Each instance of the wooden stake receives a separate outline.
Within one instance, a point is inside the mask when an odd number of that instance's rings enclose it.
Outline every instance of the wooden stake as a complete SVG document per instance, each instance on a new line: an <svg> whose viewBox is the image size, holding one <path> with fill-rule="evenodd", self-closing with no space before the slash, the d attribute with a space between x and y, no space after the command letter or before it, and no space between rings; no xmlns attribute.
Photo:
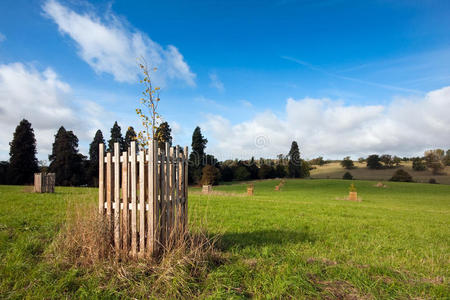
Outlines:
<svg viewBox="0 0 450 300"><path fill-rule="evenodd" d="M139 199L139 255L142 257L145 251L145 210L146 212L145 203L145 152L140 150L139 157L139 186L140 190Z"/></svg>
<svg viewBox="0 0 450 300"><path fill-rule="evenodd" d="M131 248L132 256L137 256L137 210L136 187L136 142L132 140L131 145L131 228L132 232L131 239Z"/></svg>
<svg viewBox="0 0 450 300"><path fill-rule="evenodd" d="M122 201L123 205L122 214L122 242L124 253L128 255L129 247L129 209L128 202L129 204L128 197L129 199L128 190L128 152L124 151L122 155L123 160L122 165Z"/></svg>

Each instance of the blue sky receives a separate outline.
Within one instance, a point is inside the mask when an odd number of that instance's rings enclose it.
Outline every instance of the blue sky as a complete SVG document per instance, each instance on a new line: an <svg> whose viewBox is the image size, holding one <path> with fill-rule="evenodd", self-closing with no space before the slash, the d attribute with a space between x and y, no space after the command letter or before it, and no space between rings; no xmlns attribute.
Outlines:
<svg viewBox="0 0 450 300"><path fill-rule="evenodd" d="M200 125L209 141L207 150L222 159L256 156L272 157L280 153L287 153L292 140L298 140L304 156L310 158L320 155L331 158L339 158L346 155L359 156L377 152L404 155L416 155L429 148L450 148L450 1L343 1L335 0L313 1L164 1L38 1L0 1L0 126L0 159L7 159L12 132L22 117L27 118L35 128L40 159L47 159L56 129L61 125L74 131L80 139L80 150L85 153L95 131L99 128L109 138L109 129L116 119L123 129L130 125L140 128L135 112L141 90L136 59L141 56L159 68L154 78L162 90L161 115L172 125L175 143L188 146L194 126Z"/></svg>

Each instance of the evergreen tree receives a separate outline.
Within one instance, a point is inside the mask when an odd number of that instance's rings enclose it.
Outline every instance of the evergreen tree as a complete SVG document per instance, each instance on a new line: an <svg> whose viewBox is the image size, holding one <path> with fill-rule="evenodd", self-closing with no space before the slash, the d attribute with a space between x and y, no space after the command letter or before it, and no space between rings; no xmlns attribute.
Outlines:
<svg viewBox="0 0 450 300"><path fill-rule="evenodd" d="M81 185L86 183L83 164L84 156L78 153L78 138L74 135L72 131L66 131L64 127L61 126L55 136L55 141L52 148L52 154L48 156L50 161L49 172L55 173L56 179L56 185L73 186Z"/></svg>
<svg viewBox="0 0 450 300"><path fill-rule="evenodd" d="M102 130L97 130L97 131L93 140L90 145L89 152L89 160L88 177L88 181L91 186L98 186L98 182L99 162L99 144L103 143L104 144L105 143L103 135L101 131Z"/></svg>
<svg viewBox="0 0 450 300"><path fill-rule="evenodd" d="M33 183L34 173L38 171L38 162L36 156L37 151L36 148L36 141L34 133L30 123L24 118L17 127L14 133L12 142L10 144L10 158L9 173L9 183L14 184L24 184Z"/></svg>
<svg viewBox="0 0 450 300"><path fill-rule="evenodd" d="M171 146L172 142L171 129L168 123L166 122L162 122L156 130L155 135L155 139L156 139L158 143L158 147L161 149L165 149L165 143L168 142Z"/></svg>
<svg viewBox="0 0 450 300"><path fill-rule="evenodd" d="M112 128L111 129L111 137L109 141L108 142L108 151L113 152L114 150L114 143L118 142L119 144L119 152L122 152L126 150L125 147L125 143L121 132L121 128L118 124L116 120Z"/></svg>
<svg viewBox="0 0 450 300"><path fill-rule="evenodd" d="M204 167L206 158L205 155L205 150L207 142L208 142L206 138L202 135L200 127L197 126L193 132L192 141L192 147L191 152L189 156L189 160L188 177L190 183L196 183L200 181L202 173L202 168Z"/></svg>
<svg viewBox="0 0 450 300"><path fill-rule="evenodd" d="M298 145L296 141L292 141L291 148L288 155L289 156L288 169L288 177L295 178L300 178L302 174L301 162L299 149Z"/></svg>
<svg viewBox="0 0 450 300"><path fill-rule="evenodd" d="M125 135L124 146L125 147L123 150L123 151L127 151L131 146L131 142L134 141L136 141L137 135L133 127L131 126L129 126L127 131ZM138 148L137 146L136 148Z"/></svg>
<svg viewBox="0 0 450 300"><path fill-rule="evenodd" d="M5 161L0 161L0 184L8 184L9 182L8 171L9 173L9 162Z"/></svg>

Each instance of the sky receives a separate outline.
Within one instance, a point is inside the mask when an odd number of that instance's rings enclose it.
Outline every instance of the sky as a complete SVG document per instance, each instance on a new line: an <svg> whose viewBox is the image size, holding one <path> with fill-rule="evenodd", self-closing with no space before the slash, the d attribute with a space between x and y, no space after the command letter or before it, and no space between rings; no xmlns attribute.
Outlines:
<svg viewBox="0 0 450 300"><path fill-rule="evenodd" d="M35 132L39 159L47 161L57 129L61 126L74 131L80 141L80 151L85 155L97 129L101 129L106 139L110 138L110 129L116 120L124 131L131 125L137 130L142 129L136 113L143 88L137 60L144 58L149 64L159 69L151 75L153 82L161 88L160 115L170 124L175 144L190 146L193 129L199 125L208 142L206 151L221 159L275 157L279 154L287 154L293 139L299 143L301 154L304 158L322 157L336 159L349 155L354 159L374 153L407 156L421 155L425 149L450 148L450 1L346 1L340 0L226 1L148 1L21 0L2 0L0 7L0 161L9 159L9 144L16 126L24 118L30 121Z"/></svg>

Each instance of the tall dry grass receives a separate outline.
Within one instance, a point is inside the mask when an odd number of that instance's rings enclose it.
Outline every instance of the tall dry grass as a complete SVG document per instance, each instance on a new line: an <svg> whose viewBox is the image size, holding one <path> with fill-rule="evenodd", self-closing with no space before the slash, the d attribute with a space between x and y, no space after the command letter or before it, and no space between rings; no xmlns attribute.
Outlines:
<svg viewBox="0 0 450 300"><path fill-rule="evenodd" d="M206 279L207 275L211 270L224 262L224 257L215 247L218 237L209 237L205 230L198 228L194 231L186 232L179 238L171 238L170 247L161 247L160 253L155 257L142 257L134 259L125 259L115 252L110 242L111 233L108 228L106 219L98 214L95 203L70 203L68 207L67 220L51 247L47 256L62 268L78 268L89 274L101 278L105 284L104 289L122 292L128 297L132 295L137 298L144 297L189 298L198 296L199 284Z"/></svg>

